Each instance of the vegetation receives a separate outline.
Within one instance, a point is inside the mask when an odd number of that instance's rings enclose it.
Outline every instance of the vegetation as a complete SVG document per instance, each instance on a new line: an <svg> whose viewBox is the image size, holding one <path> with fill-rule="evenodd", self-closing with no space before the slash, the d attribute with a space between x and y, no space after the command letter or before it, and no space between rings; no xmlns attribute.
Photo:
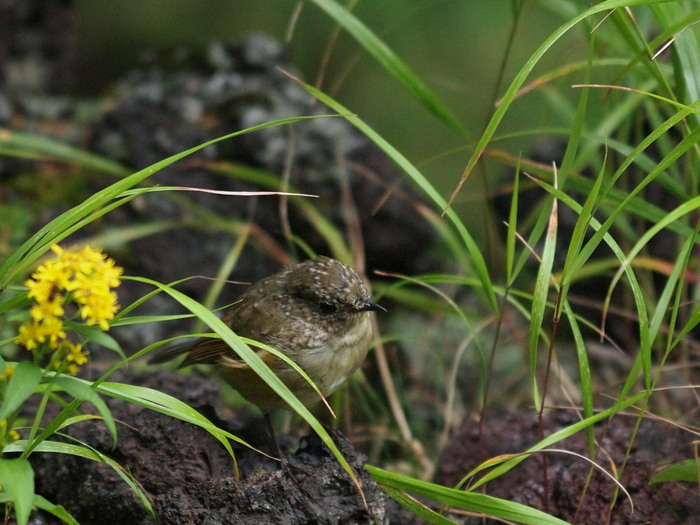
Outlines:
<svg viewBox="0 0 700 525"><path fill-rule="evenodd" d="M355 382L365 420L397 430L401 442L370 457L369 471L385 491L416 514L435 523L451 523L449 510L458 509L521 523L564 523L547 512L482 494L483 484L517 467L527 457L538 452L544 457L561 439L585 432L592 461L599 452L592 426L632 413L639 420L661 417L694 434L698 429L687 414L698 413L693 388L697 385L698 347L695 335L700 313L696 297L700 155L698 5L697 1L605 0L585 8L574 0L508 2L511 30L488 120L478 134L466 128L458 108L447 102L361 16L333 0L311 0L303 10L318 9L394 80L393 90L404 92L448 129L457 148L442 148L443 156L462 163L459 173L439 178L428 159L417 159L371 127L372 115L360 113L325 86L301 83L308 93L361 131L389 157L429 205L423 212L441 239L435 257L444 263L441 273L414 275L371 275L376 299L394 302L396 313L377 339L374 355L383 378L380 392L364 381ZM132 314L134 308L161 292L169 295L221 336L283 396L345 462L323 427L265 367L249 346L204 306L168 285L137 276L119 277L149 284L154 291L116 313L112 303L87 310L76 284L42 278L56 270L50 251L62 258L72 235L140 195L163 190L181 197L182 188L152 187L149 176L211 144L314 117L301 115L230 133L131 174L107 160L33 134L0 130L0 151L6 156L48 158L72 166L80 177L92 172L113 175L117 181L90 195L34 233L20 236L29 224L16 203L0 203L2 252L0 271L0 313L4 318L0 344L7 361L0 362L0 439L5 455L0 461L2 498L19 523L26 523L33 505L74 523L66 510L36 494L28 457L37 451L79 455L107 463L140 493L139 485L118 465L86 444L65 442L64 428L92 416L101 418L117 440L115 425L101 396L113 396L189 421L211 431L230 451L230 435L177 400L156 391L107 381L113 371L169 341L126 352L103 331L111 326L153 322ZM541 421L552 406L575 411L579 420L516 455L493 458L466 475L460 488L429 483L440 454L459 421L469 412L482 418L504 408L527 408ZM520 34L535 5L561 23L511 72ZM72 375L87 356L81 350L87 341L114 351L120 360L98 380L90 383ZM337 257L352 263L351 239L311 211L307 219ZM699 484L697 456L667 468L655 481L684 480ZM87 260L109 265L102 299L119 278L109 258L86 247ZM439 415L406 409L421 404L411 375L436 401ZM510 116L533 104L553 119L536 126ZM386 367L388 348L404 351L410 371ZM549 57L575 40L582 55L556 64ZM18 420L23 405L37 394L41 399L35 421ZM123 229L108 241L117 250L142 233ZM51 401L63 404L59 416L42 426L41 411ZM535 159L538 143L561 148L561 158ZM591 358L602 347L606 355L624 355L622 366L612 371L608 360ZM472 188L481 198L478 217L468 213ZM290 205L313 210L313 200L290 196ZM270 174L258 174L261 188L282 192L284 185L269 189ZM79 413L82 401L91 401L100 416ZM220 217L202 213L196 220L218 227ZM239 247L233 247L223 275L235 265ZM29 364L18 346L41 353ZM49 318L66 323L44 333ZM626 462L609 474L620 480ZM104 237L87 238L93 246ZM237 230L245 243L247 230Z"/></svg>

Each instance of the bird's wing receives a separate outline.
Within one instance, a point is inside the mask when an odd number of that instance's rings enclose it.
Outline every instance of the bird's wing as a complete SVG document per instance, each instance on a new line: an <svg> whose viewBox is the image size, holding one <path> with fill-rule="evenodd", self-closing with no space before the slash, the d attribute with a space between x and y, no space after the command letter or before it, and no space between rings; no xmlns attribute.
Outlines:
<svg viewBox="0 0 700 525"><path fill-rule="evenodd" d="M171 342L160 348L151 356L149 357L148 364L160 364L171 360L191 350L192 346L192 338L189 338Z"/></svg>
<svg viewBox="0 0 700 525"><path fill-rule="evenodd" d="M276 335L280 330L280 319L270 313L277 307L276 296L266 296L253 298L249 296L231 306L224 316L223 320L237 335L270 344L278 339ZM225 342L218 338L202 337L196 341L186 358L180 366L184 367L196 364L217 364L221 358L225 357L240 361L239 357Z"/></svg>
<svg viewBox="0 0 700 525"><path fill-rule="evenodd" d="M184 361L179 366L179 368L197 364L214 364L218 362L222 356L227 356L236 359L236 355L228 345L220 339L216 338L203 338L198 340L191 349Z"/></svg>

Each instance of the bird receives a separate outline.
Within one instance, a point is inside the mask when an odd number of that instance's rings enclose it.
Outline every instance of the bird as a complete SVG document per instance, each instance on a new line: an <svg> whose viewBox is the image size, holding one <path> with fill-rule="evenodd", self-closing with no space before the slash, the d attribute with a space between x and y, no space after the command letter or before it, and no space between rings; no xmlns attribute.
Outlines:
<svg viewBox="0 0 700 525"><path fill-rule="evenodd" d="M268 345L291 359L305 372L326 398L336 390L357 370L366 357L372 338L371 312L387 311L372 301L365 283L355 270L333 258L321 256L288 267L249 286L234 303L225 310L222 320L236 334ZM288 407L285 401L246 363L220 338L201 337L190 346L166 348L150 360L155 364L166 361L184 353L188 353L178 368L201 364L213 365L218 375L235 389L246 399L260 408L272 432L269 415L275 409ZM301 374L281 358L264 349L255 349L258 355L306 407L310 407L320 400L318 393Z"/></svg>

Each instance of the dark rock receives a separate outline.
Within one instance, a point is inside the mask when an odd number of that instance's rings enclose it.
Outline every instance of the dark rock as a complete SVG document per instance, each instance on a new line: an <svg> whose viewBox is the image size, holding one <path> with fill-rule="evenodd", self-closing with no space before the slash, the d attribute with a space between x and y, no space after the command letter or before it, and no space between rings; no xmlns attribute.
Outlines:
<svg viewBox="0 0 700 525"><path fill-rule="evenodd" d="M654 523L655 525L700 523L700 500L697 495L697 487L689 483L673 482L650 484L649 480L663 463L686 460L692 456L693 435L678 428L656 420L644 419L635 435L636 418L619 416L595 427L597 457L596 463L610 473L612 461L619 473L630 443L633 442L620 482L630 494L634 511L627 496L620 491L614 503L615 485L611 479L582 458L570 454L552 451L533 455L512 470L487 484L486 494L542 509L555 516L576 524L607 523L614 525ZM438 483L454 486L473 468L485 460L499 455L520 453L540 440L537 420L533 413L505 413L487 416L481 437L478 423L466 418L443 454L435 477ZM587 457L589 453L585 433L579 433L551 447ZM564 413L557 413L545 419L545 435L550 434L574 422ZM548 489L545 489L542 456L546 455ZM483 521L470 518L461 523L481 523ZM548 491L549 496L545 505L544 496Z"/></svg>
<svg viewBox="0 0 700 525"><path fill-rule="evenodd" d="M385 496L363 468L363 459L342 436L336 434L335 441L357 475L367 502L366 507L357 488L329 450L315 434L302 439L298 450L287 457L289 468L283 468L280 462L243 446L235 445L236 463L240 476L236 477L233 461L220 442L201 428L119 400L108 400L113 416L118 421L119 435L117 446L113 449L110 434L100 421L88 421L73 425L67 430L71 437L87 444L111 458L132 475L151 500L160 524L208 523L227 524L279 523L296 524L306 523L339 524L385 522ZM151 523L150 518L132 489L109 467L100 463L61 454L32 455L37 478L37 492L52 501L59 502L82 523L121 524ZM244 416L231 426L216 416L222 411L215 383L195 375L185 376L168 372L162 372L129 379L172 394L181 394L186 401L206 404L204 411L218 425L241 437L261 450L271 450L263 421L258 417Z"/></svg>

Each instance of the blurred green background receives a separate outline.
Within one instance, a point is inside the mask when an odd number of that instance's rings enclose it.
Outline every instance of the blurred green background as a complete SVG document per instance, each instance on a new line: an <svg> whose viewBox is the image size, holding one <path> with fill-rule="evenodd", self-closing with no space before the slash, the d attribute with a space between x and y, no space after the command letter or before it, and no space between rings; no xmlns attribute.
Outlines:
<svg viewBox="0 0 700 525"><path fill-rule="evenodd" d="M572 13L557 13L561 6L555 2L472 1L401 1L357 2L353 13L381 38L438 95L469 132L466 140L423 108L343 30L334 42L335 23L313 3L278 0L260 2L217 0L195 2L183 0L154 0L142 3L118 0L77 2L76 17L79 93L85 96L107 95L109 85L137 62L140 55L148 49L166 49L184 45L203 48L213 40L238 41L252 32L263 31L283 41L289 40L293 62L307 81L314 82L323 69L324 55L330 53L321 88L352 110L417 165L445 196L449 196L464 169L473 143L482 131L498 97L502 95L513 76L539 44ZM570 116L558 107L557 99L575 100L576 92L570 75L544 88L528 93L511 107L498 133L528 132L497 144L514 155L528 155L535 144L550 140L535 129L566 124ZM481 222L484 194L509 172L484 160L458 197L455 207L468 223ZM587 49L581 34L571 33L561 40L537 67L532 78L549 69L584 58ZM517 18L514 5L521 5Z"/></svg>

